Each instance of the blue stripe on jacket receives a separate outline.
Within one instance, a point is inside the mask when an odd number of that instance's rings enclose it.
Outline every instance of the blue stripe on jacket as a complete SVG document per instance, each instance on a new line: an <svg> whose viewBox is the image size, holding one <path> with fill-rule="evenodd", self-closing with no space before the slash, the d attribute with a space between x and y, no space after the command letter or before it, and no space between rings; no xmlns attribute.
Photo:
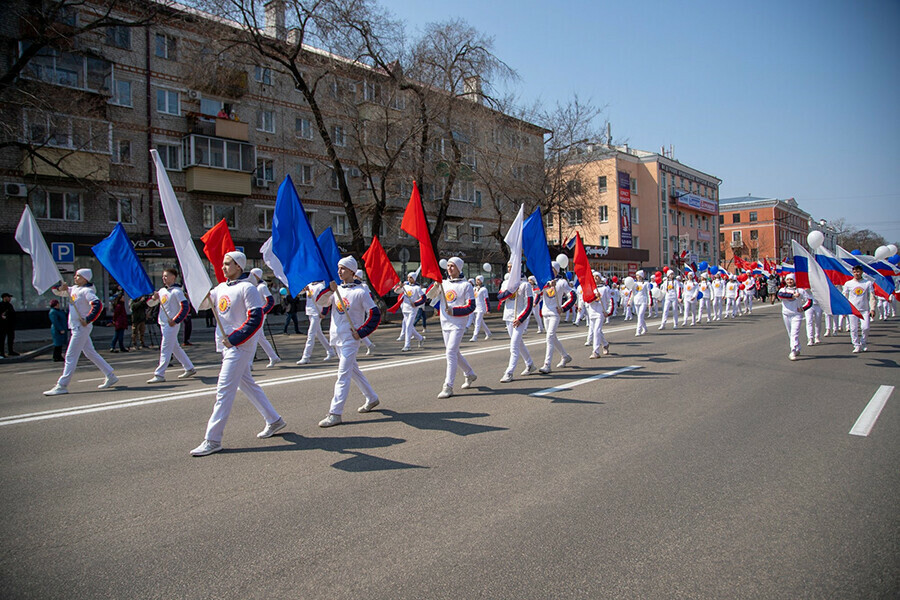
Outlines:
<svg viewBox="0 0 900 600"><path fill-rule="evenodd" d="M379 309L377 307L373 307L370 311L367 320L362 326L357 329L357 333L361 339L368 336L376 330L380 322L380 318L381 314Z"/></svg>
<svg viewBox="0 0 900 600"><path fill-rule="evenodd" d="M263 313L260 307L248 309L248 317L242 325L228 336L229 343L233 346L239 346L251 338L259 329L262 323Z"/></svg>

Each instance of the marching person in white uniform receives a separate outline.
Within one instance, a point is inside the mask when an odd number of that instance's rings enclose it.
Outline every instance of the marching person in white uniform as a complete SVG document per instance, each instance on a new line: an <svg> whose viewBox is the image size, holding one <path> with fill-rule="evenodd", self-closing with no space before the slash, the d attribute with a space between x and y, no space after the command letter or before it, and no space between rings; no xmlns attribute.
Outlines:
<svg viewBox="0 0 900 600"><path fill-rule="evenodd" d="M790 274L785 277L785 285L777 293L777 297L782 301L782 314L784 323L789 336L790 351L789 360L796 360L800 352L800 329L803 319L803 314L812 304L811 296L807 294L805 290L796 287L794 275Z"/></svg>
<svg viewBox="0 0 900 600"><path fill-rule="evenodd" d="M700 291L699 284L695 281L693 272L687 272L685 281L683 284L683 313L682 326L687 326L688 316L690 316L690 325L694 326L696 320L699 320L697 313L698 296Z"/></svg>
<svg viewBox="0 0 900 600"><path fill-rule="evenodd" d="M670 312L673 317L673 329L677 329L678 322L678 310L677 305L682 293L682 284L675 279L675 272L669 268L666 278L661 285L663 306L662 317L659 329L663 330Z"/></svg>
<svg viewBox="0 0 900 600"><path fill-rule="evenodd" d="M483 285L483 276L479 275L475 279L475 285L474 289L475 299L474 322L475 326L470 341L477 341L478 334L483 328L485 335L485 340L492 338L492 332L488 327L484 319L487 312L489 312L489 295L487 289Z"/></svg>
<svg viewBox="0 0 900 600"><path fill-rule="evenodd" d="M160 360L152 378L147 381L148 384L165 382L165 373L173 354L183 367L185 371L177 377L183 379L191 377L197 373L192 362L178 342L177 336L182 323L188 316L190 309L189 303L180 285L176 283L179 274L176 267L168 267L162 272L163 287L156 291L147 302L148 306L159 306L158 313L158 323L161 335L160 352Z"/></svg>
<svg viewBox="0 0 900 600"><path fill-rule="evenodd" d="M620 296L622 306L624 307L624 321L628 321L633 319L633 310L634 306L632 300L633 292L623 285L618 292L619 298ZM618 288L614 288L615 291ZM606 320L608 323L609 319Z"/></svg>
<svg viewBox="0 0 900 600"><path fill-rule="evenodd" d="M533 316L535 320L537 333L539 334L543 333L542 318L542 311L543 303L541 290L537 285L537 280L533 275L528 277L528 280L532 287L532 293L534 300L534 306L527 320L529 321L526 325L530 324L530 319Z"/></svg>
<svg viewBox="0 0 900 600"><path fill-rule="evenodd" d="M756 293L756 280L752 275L748 275L747 279L744 283L744 290L743 288L744 296L744 306L748 315L752 313L753 303Z"/></svg>
<svg viewBox="0 0 900 600"><path fill-rule="evenodd" d="M843 285L842 292L863 317L861 318L854 315L849 315L850 334L853 347L853 353L867 351L867 338L871 320L874 316L876 304L874 289L872 281L864 280L862 267L858 266L852 267L853 278Z"/></svg>
<svg viewBox="0 0 900 600"><path fill-rule="evenodd" d="M717 275L712 284L713 298L713 307L714 321L720 321L723 317L723 307L725 295L725 288L726 284L724 275Z"/></svg>
<svg viewBox="0 0 900 600"><path fill-rule="evenodd" d="M79 269L74 276L74 283L71 287L64 283L57 288L52 288L54 295L69 298L68 317L68 325L71 335L65 357L64 369L55 386L42 394L50 396L68 393L68 385L75 371L79 357L82 353L98 367L105 377L104 382L97 387L104 390L115 385L119 381L113 369L94 348L91 338L93 323L102 313L102 304L95 292L92 282L92 271L88 269Z"/></svg>
<svg viewBox="0 0 900 600"><path fill-rule="evenodd" d="M597 288L597 294L592 302L586 303L587 313L592 343L592 352L589 358L593 360L609 353L609 344L606 340L602 330L605 318L613 312L614 302L605 278L601 277L599 273L593 271L593 275Z"/></svg>
<svg viewBox="0 0 900 600"><path fill-rule="evenodd" d="M525 361L525 369L521 375L529 375L535 373L536 369L533 360L524 343L523 337L527 331L530 315L534 307L534 296L532 284L527 280L522 279L515 290L509 291L507 279L501 286L498 298L503 307L503 317L510 339L510 359L506 370L500 381L502 383L508 383L513 381L515 371L520 357ZM512 269L512 264L508 262L508 267Z"/></svg>
<svg viewBox="0 0 900 600"><path fill-rule="evenodd" d="M268 357L269 361L266 368L270 368L282 361L270 343L266 338L264 329L267 316L273 309L275 305L275 300L263 278L263 271L259 268L253 268L250 272L256 281L257 288L264 303L263 310L263 322L256 334L256 340L259 346L261 346Z"/></svg>
<svg viewBox="0 0 900 600"><path fill-rule="evenodd" d="M554 277L544 287L542 291L543 308L542 312L546 334L546 349L544 365L538 371L544 374L550 374L554 351L558 351L562 357L556 368L562 368L571 362L572 358L566 351L558 338L557 332L560 322L561 314L567 311L574 305L575 295L564 275L560 275L561 270L559 264L552 260L551 265Z"/></svg>
<svg viewBox="0 0 900 600"><path fill-rule="evenodd" d="M351 255L340 259L338 263L338 275L342 282L339 287L336 282L332 282L328 291L320 296L317 301L320 306L331 306L331 323L329 333L338 355L339 361L337 376L328 415L318 423L319 427L330 427L342 423L342 416L349 391L351 382L355 383L366 399L365 403L357 409L359 413L368 413L380 404L379 398L358 365L357 356L360 346L360 341L374 332L380 321L381 314L368 289L356 279L357 261Z"/></svg>
<svg viewBox="0 0 900 600"><path fill-rule="evenodd" d="M710 297L712 294L712 287L709 281L709 277L707 273L702 273L700 279L698 286L699 308L698 310L697 321L701 321L705 311L706 317L706 322L709 323L711 319L711 306Z"/></svg>
<svg viewBox="0 0 900 600"><path fill-rule="evenodd" d="M823 311L821 307L814 297L810 294L812 300L812 304L809 309L805 312L805 321L807 337L807 345L812 346L820 343L820 337L822 329Z"/></svg>
<svg viewBox="0 0 900 600"><path fill-rule="evenodd" d="M305 313L309 322L305 346L301 359L295 364L302 365L310 363L316 340L326 349L327 354L323 361L329 361L336 357L334 350L322 331L321 326L322 318L327 315L328 310L322 310L316 303L318 297L327 291L327 287L323 281L315 281L305 287L306 299Z"/></svg>
<svg viewBox="0 0 900 600"><path fill-rule="evenodd" d="M725 318L730 318L735 319L737 316L739 284L736 275L732 274L725 286L724 295L726 304L725 309Z"/></svg>
<svg viewBox="0 0 900 600"><path fill-rule="evenodd" d="M419 308L425 304L426 300L422 287L415 283L417 275L414 271L407 274L407 282L398 288L398 293L402 302L401 309L403 317L401 327L401 335L398 341L402 340L404 344L401 351L406 352L411 350L411 342L414 338L421 349L426 338L415 329L414 322Z"/></svg>
<svg viewBox="0 0 900 600"><path fill-rule="evenodd" d="M221 450L223 433L238 389L244 392L265 420L266 427L257 434L257 438L268 438L285 427L285 422L271 404L262 389L255 381L251 372L251 366L256 350L255 334L263 322L263 301L255 284L251 283L249 273L243 273L246 266L246 257L242 252L233 251L226 254L223 260L223 272L227 280L216 286L210 293L211 306L217 314L216 342L218 351L222 352L222 365L217 383L216 398L212 414L208 422L204 441L190 452L192 456L205 456Z"/></svg>
<svg viewBox="0 0 900 600"><path fill-rule="evenodd" d="M362 269L357 269L355 276L355 281L372 297L373 301L375 300L369 287L364 278L364 273ZM367 347L366 354L368 356L373 354L376 346L371 340L369 336L365 336L360 341Z"/></svg>
<svg viewBox="0 0 900 600"><path fill-rule="evenodd" d="M635 284L632 290L632 300L636 315L636 331L635 336L643 335L647 333L646 318L647 310L652 301L650 294L650 283L644 280L644 270L638 270L635 275Z"/></svg>
<svg viewBox="0 0 900 600"><path fill-rule="evenodd" d="M452 396L457 368L462 369L465 379L460 389L469 389L478 376L459 350L468 316L475 310L475 300L473 288L461 275L464 264L460 257L452 257L447 262L447 272L450 278L441 284L434 283L429 289L430 297L440 298L440 320L445 344L447 365L445 381L437 398L444 399Z"/></svg>

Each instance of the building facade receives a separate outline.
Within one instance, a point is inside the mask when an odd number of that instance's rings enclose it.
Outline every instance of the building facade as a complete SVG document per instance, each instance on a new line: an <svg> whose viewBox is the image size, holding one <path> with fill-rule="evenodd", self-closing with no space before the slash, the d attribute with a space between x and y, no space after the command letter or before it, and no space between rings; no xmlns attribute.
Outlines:
<svg viewBox="0 0 900 600"><path fill-rule="evenodd" d="M14 293L18 309L43 311L50 298L38 296L30 285L31 264L13 239L18 218L27 202L64 272L90 266L97 275L98 289L106 295L111 283L90 249L121 221L152 278L158 283L162 268L176 261L158 196L150 149L158 150L198 247L201 234L224 218L237 247L244 249L254 266L261 266L260 247L271 234L277 187L290 174L316 233L331 227L341 248L349 247L352 232L335 173L312 112L290 73L273 63L244 54L232 58L208 50L236 24L196 11L169 7L144 27L107 25L40 49L14 82L17 92L42 100L30 104L4 97L0 106L4 126L18 145L0 150L0 180L4 184L0 222L0 289ZM419 181L426 210L432 221L446 184L451 141L461 149L463 164L452 187L440 245L443 256L460 255L466 262L466 276L475 276L485 262L496 265L494 279L505 262L498 240L488 232L511 209L493 198L521 198L525 193L501 188L505 185L525 187L525 180L541 181L545 129L489 109L474 96L448 99L459 107L442 135L433 133L427 156L426 181ZM390 173L371 148L390 146L414 104L403 92L392 88L386 74L348 60L330 57L325 69L321 53L309 48L300 56L320 78L318 98L327 130L340 159L366 245L376 233L400 273L418 266L418 244L399 229L415 171L403 160ZM0 26L3 66L8 67L27 51L35 36L24 18L8 18ZM71 27L100 18L103 8L86 2L61 15L61 27ZM117 5L115 17L123 23L134 22L143 3ZM374 199L383 193L380 231L372 231ZM28 10L37 3L15 2L16 9ZM495 175L514 171L516 178Z"/></svg>
<svg viewBox="0 0 900 600"><path fill-rule="evenodd" d="M795 199L765 198L748 196L722 199L720 203L720 225L719 242L722 266L730 267L736 255L745 260L767 260L779 262L792 256L792 239L804 245L813 222L809 214L800 208ZM816 224L826 235L825 246L834 251L835 234L828 226Z"/></svg>
<svg viewBox="0 0 900 600"><path fill-rule="evenodd" d="M559 224L548 218L548 240L558 240L573 236L576 229L580 231L589 254L605 272L621 275L632 275L638 268L656 270L665 265L677 266L686 263L706 261L714 264L718 259L718 245L714 243L718 236L718 190L721 180L677 161L669 155L636 150L625 146L596 145L587 147L571 171L579 180L584 193L586 214L563 214Z"/></svg>

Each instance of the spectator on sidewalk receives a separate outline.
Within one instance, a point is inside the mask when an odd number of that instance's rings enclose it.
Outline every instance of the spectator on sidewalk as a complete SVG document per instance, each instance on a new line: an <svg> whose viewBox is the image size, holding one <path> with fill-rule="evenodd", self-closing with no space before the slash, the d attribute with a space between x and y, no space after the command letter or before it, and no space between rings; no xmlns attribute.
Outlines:
<svg viewBox="0 0 900 600"><path fill-rule="evenodd" d="M8 293L3 293L0 297L0 354L4 357L11 356L9 357L20 356L13 349L16 318L16 312L11 302L13 296ZM3 351L4 341L5 339L7 350Z"/></svg>
<svg viewBox="0 0 900 600"><path fill-rule="evenodd" d="M131 301L132 321L132 349L143 348L150 348L145 341L145 335L147 319L147 296L142 296Z"/></svg>
<svg viewBox="0 0 900 600"><path fill-rule="evenodd" d="M288 326L292 321L294 329L297 334L301 333L299 327L298 315L300 308L300 303L299 296L289 296L285 295L282 301L286 317L283 329L284 334L288 334Z"/></svg>
<svg viewBox="0 0 900 600"><path fill-rule="evenodd" d="M124 333L128 326L127 316L124 301L124 294L119 294L112 299L113 309L112 324L114 328L115 332L111 342L110 352L117 353L120 349L123 353L128 351L124 344ZM118 342L119 349L115 348Z"/></svg>
<svg viewBox="0 0 900 600"><path fill-rule="evenodd" d="M51 330L53 349L53 362L61 362L64 360L63 355L63 348L66 344L68 335L67 316L66 312L59 308L59 301L53 298L50 302L49 318L51 323Z"/></svg>

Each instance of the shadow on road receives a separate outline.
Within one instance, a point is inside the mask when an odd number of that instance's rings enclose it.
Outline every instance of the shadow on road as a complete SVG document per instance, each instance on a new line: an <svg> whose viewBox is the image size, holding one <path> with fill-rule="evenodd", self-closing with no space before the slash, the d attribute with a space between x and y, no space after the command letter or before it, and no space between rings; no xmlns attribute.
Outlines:
<svg viewBox="0 0 900 600"><path fill-rule="evenodd" d="M418 429L444 431L461 436L465 436L494 431L508 430L504 427L488 426L475 423L462 422L461 419L468 419L489 417L489 413L477 413L457 411L451 412L426 412L400 413L390 410L380 410L379 412L387 418L367 422L377 422L396 421ZM454 396L449 402L464 398L464 396Z"/></svg>

